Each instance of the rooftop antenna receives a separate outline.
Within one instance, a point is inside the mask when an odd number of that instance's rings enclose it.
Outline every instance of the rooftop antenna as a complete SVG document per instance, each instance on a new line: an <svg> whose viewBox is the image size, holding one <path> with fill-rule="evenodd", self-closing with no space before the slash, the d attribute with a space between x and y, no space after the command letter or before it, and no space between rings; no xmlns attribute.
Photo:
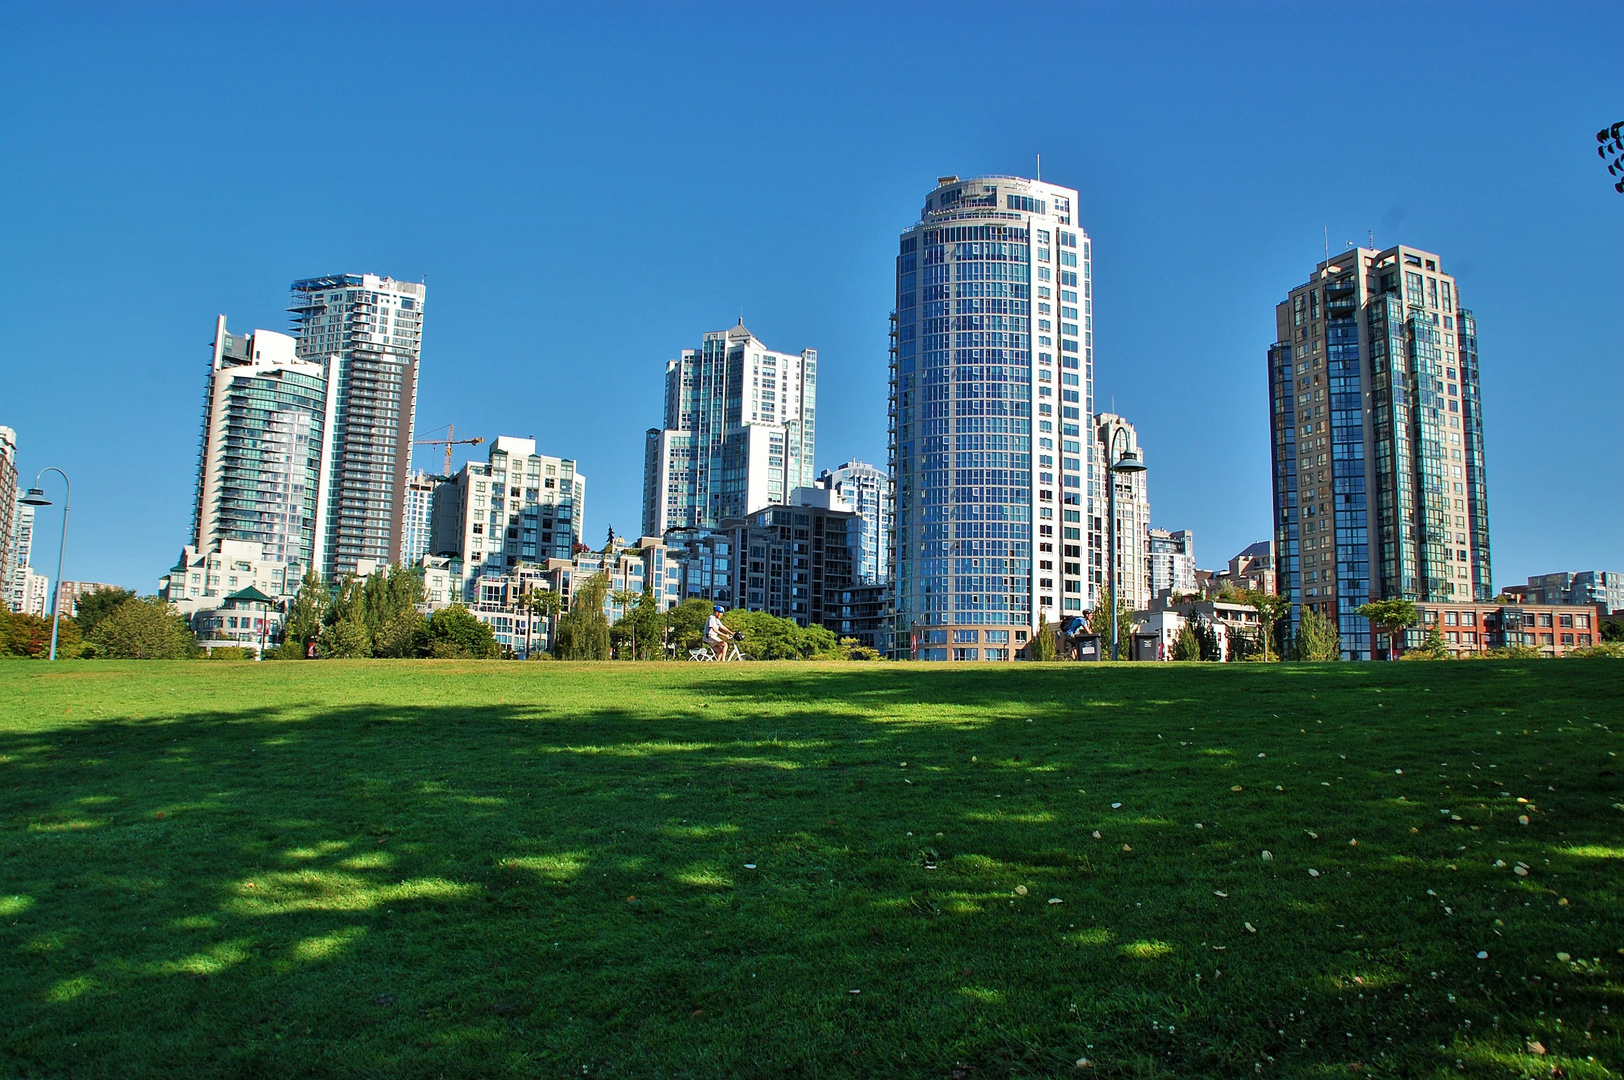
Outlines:
<svg viewBox="0 0 1624 1080"><path fill-rule="evenodd" d="M1324 226L1324 237L1325 255L1327 262L1329 257L1328 240L1328 226Z"/></svg>
<svg viewBox="0 0 1624 1080"><path fill-rule="evenodd" d="M1374 249L1375 247L1373 234L1373 230L1367 230L1367 234L1370 248Z"/></svg>
<svg viewBox="0 0 1624 1080"><path fill-rule="evenodd" d="M1041 155L1040 151L1037 155L1036 178L1037 181L1041 182Z"/></svg>

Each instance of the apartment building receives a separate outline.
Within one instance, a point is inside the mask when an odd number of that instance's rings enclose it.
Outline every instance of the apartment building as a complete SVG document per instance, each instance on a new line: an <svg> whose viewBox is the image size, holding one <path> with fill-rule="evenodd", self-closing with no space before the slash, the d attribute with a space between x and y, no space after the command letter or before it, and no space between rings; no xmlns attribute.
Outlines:
<svg viewBox="0 0 1624 1080"><path fill-rule="evenodd" d="M1115 483L1115 521L1105 520L1106 534L1094 527L1089 557L1098 566L1114 560L1121 601L1133 609L1146 608L1153 594L1150 584L1147 550L1150 516L1147 471L1113 472L1107 469L1109 483ZM1093 419L1099 461L1110 463L1130 453L1141 462L1145 461L1133 423L1115 414L1099 413ZM1061 553L1067 558L1083 556L1082 550L1067 543ZM1106 498L1098 506L1110 518L1112 499ZM1039 556L1039 574L1053 565ZM1104 580L1108 585L1111 577L1107 572Z"/></svg>
<svg viewBox="0 0 1624 1080"><path fill-rule="evenodd" d="M1198 593L1192 530L1171 531L1149 527L1146 534L1146 557L1149 594L1153 601L1167 597L1178 598Z"/></svg>
<svg viewBox="0 0 1624 1080"><path fill-rule="evenodd" d="M586 495L586 477L577 471L575 460L538 454L535 439L501 436L492 443L486 462L468 462L455 476L435 487L432 496L429 554L460 559L470 587L473 577L503 573L520 564L571 558L580 538Z"/></svg>

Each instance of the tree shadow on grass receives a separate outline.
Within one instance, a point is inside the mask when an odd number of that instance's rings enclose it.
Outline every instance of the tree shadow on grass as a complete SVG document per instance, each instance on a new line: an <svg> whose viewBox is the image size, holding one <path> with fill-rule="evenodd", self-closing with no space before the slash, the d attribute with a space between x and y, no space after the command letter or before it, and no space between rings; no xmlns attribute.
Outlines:
<svg viewBox="0 0 1624 1080"><path fill-rule="evenodd" d="M1475 716L1515 684L1571 708L1592 690L1486 669L1471 683L1384 669L1239 671L1067 667L949 672L762 666L682 681L688 692L647 704L608 683L600 695L547 694L580 675L525 672L525 683L470 695L466 705L269 706L0 734L0 804L6 808L0 906L5 992L18 1020L0 1038L0 1063L17 1075L288 1074L910 1075L1053 1074L1085 1055L1117 1067L1250 1076L1254 1062L1396 1061L1418 1076L1476 1052L1486 1063L1558 1013L1557 995L1593 1007L1610 995L1605 974L1553 958L1604 955L1598 913L1617 911L1619 873L1611 842L1610 821L1589 805L1606 785L1548 739L1501 751ZM1534 839L1496 794L1465 792L1475 762L1427 776L1440 748L1561 784L1567 837ZM1531 881L1489 864L1494 851L1539 868ZM1444 783L1459 823L1436 814Z"/></svg>

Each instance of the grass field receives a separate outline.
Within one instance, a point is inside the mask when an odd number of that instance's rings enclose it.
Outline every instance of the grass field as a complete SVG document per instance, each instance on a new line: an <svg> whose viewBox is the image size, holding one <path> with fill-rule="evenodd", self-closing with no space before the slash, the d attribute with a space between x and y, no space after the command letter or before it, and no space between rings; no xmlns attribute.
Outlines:
<svg viewBox="0 0 1624 1080"><path fill-rule="evenodd" d="M1616 1076L1624 1058L1615 1012L1624 1005L1624 786L1619 779L1624 666L1607 660L1469 664L904 666L361 663L8 663L0 678L0 1076L644 1077L1371 1076Z"/></svg>

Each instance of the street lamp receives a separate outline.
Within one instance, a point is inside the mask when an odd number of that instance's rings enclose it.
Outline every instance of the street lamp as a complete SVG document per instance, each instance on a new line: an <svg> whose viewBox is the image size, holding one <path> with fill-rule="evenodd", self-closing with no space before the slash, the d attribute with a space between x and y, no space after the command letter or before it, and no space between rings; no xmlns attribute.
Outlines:
<svg viewBox="0 0 1624 1080"><path fill-rule="evenodd" d="M1111 660L1118 661L1118 574L1117 570L1118 554L1118 528L1116 510L1117 474L1133 474L1145 472L1146 468L1135 452L1125 447L1122 456L1108 465L1109 496L1108 525L1110 532L1110 565L1109 569L1111 616ZM1126 428L1113 425L1108 447L1107 459L1114 457L1117 435L1126 435Z"/></svg>
<svg viewBox="0 0 1624 1080"><path fill-rule="evenodd" d="M63 478L66 490L64 505L57 571L53 592L51 609L52 617L52 630L49 660L56 660L59 625L59 615L58 608L61 594L63 559L65 548L66 533L71 501L71 484L65 472L56 467L48 467L37 473L35 485L30 488L21 500L24 505L38 507L51 505L39 483L45 472L54 472Z"/></svg>

